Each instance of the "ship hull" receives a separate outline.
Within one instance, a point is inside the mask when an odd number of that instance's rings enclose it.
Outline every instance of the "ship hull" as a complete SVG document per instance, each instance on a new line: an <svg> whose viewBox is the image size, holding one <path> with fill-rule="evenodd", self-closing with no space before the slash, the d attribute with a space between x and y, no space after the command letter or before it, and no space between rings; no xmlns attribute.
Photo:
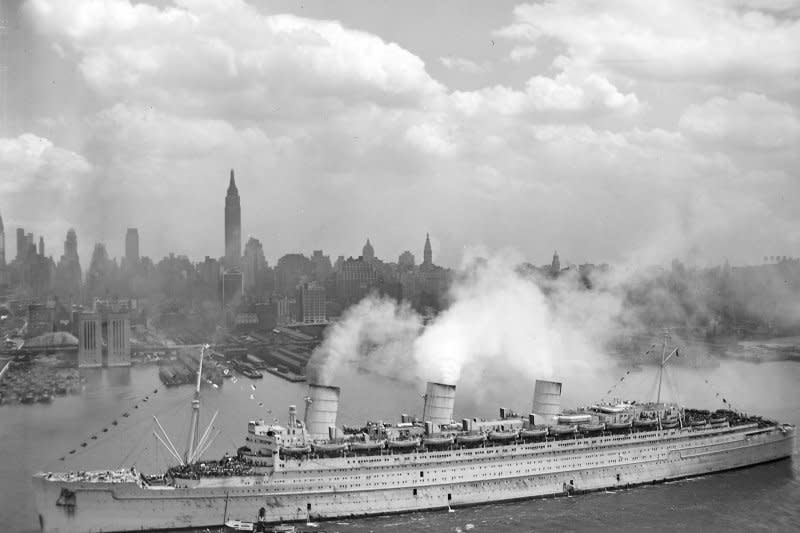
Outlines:
<svg viewBox="0 0 800 533"><path fill-rule="evenodd" d="M309 473L283 473L283 481L236 478L218 480L213 486L177 488L145 488L136 483L68 483L33 477L42 530L49 533L86 533L172 529L221 526L227 519L254 519L263 506L269 522L328 519L435 509L601 490L683 478L750 466L792 456L794 444L794 427L782 430L775 428L768 431L730 431L726 433L668 439L629 438L625 439L584 439L581 450L570 450L568 443L532 446L514 445L450 453L453 462L443 464L424 460L424 456L402 455L368 461L387 465L365 473L366 467L354 467L349 476L340 470L333 477L312 479ZM312 483L296 491L289 482L292 476ZM74 493L74 506L63 506L63 491Z"/></svg>

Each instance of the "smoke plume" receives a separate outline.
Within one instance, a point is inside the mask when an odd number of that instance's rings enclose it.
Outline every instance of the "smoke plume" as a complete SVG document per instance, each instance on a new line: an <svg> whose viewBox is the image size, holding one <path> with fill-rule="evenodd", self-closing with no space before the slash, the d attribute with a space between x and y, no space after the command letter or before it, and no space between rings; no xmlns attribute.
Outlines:
<svg viewBox="0 0 800 533"><path fill-rule="evenodd" d="M566 276L557 281L524 274L517 269L518 257L506 252L486 260L468 256L450 288L450 306L424 327L422 317L406 304L371 295L349 310L340 322L330 329L323 343L312 355L310 379L326 385L331 382L339 365L346 360L356 359L361 367L389 376L410 381L436 381L454 384L474 384L500 373L522 375L528 378L558 378L565 375L588 375L608 362L601 348L617 328L621 312L621 298L609 291L590 291L580 288L574 276Z"/></svg>

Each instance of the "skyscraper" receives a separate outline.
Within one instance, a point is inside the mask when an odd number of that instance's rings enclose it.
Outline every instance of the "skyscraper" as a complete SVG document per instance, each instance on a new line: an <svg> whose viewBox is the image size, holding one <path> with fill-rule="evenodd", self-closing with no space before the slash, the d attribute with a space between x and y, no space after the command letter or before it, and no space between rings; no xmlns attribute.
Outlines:
<svg viewBox="0 0 800 533"><path fill-rule="evenodd" d="M368 238L362 250L362 256L364 260L370 263L374 260L375 256L373 247L371 244Z"/></svg>
<svg viewBox="0 0 800 533"><path fill-rule="evenodd" d="M72 259L78 260L78 246L76 233L74 229L70 228L67 233L66 238L64 244L64 257Z"/></svg>
<svg viewBox="0 0 800 533"><path fill-rule="evenodd" d="M44 240L42 236L41 235L39 239L38 250L38 255L42 257L44 257L45 253L45 245Z"/></svg>
<svg viewBox="0 0 800 533"><path fill-rule="evenodd" d="M234 178L234 172L231 168L229 185L225 200L225 269L239 269L241 260L241 218L240 199Z"/></svg>
<svg viewBox="0 0 800 533"><path fill-rule="evenodd" d="M6 266L5 249L5 236L2 216L0 213L0 270Z"/></svg>
<svg viewBox="0 0 800 533"><path fill-rule="evenodd" d="M550 273L555 276L558 275L561 269L560 260L557 251L555 251L552 260L550 269Z"/></svg>
<svg viewBox="0 0 800 533"><path fill-rule="evenodd" d="M67 233L64 243L64 251L57 266L55 274L55 281L58 294L62 297L70 300L74 298L78 298L80 294L82 275L78 252L78 246L76 233L74 229L70 228Z"/></svg>
<svg viewBox="0 0 800 533"><path fill-rule="evenodd" d="M131 268L138 264L139 260L139 236L137 228L128 228L126 233L125 242L125 260L128 267Z"/></svg>
<svg viewBox="0 0 800 533"><path fill-rule="evenodd" d="M265 258L262 245L258 239L250 237L245 245L243 265L242 264L243 284L243 289L245 294L248 299L257 299L264 296L264 291L265 287L264 278L267 264Z"/></svg>
<svg viewBox="0 0 800 533"><path fill-rule="evenodd" d="M24 228L17 228L16 233L16 243L17 247L16 260L20 262L24 261L28 250Z"/></svg>
<svg viewBox="0 0 800 533"><path fill-rule="evenodd" d="M430 241L429 234L426 234L426 239L424 247L423 260L423 266L429 267L432 266L432 250Z"/></svg>

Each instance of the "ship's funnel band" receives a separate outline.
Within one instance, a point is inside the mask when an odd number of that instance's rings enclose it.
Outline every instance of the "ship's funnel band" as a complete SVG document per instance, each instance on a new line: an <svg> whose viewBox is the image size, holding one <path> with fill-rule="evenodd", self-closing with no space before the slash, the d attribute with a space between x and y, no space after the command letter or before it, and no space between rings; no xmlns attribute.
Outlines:
<svg viewBox="0 0 800 533"><path fill-rule="evenodd" d="M329 428L336 427L340 390L338 387L315 385L317 384L309 384L306 402L305 423L308 434L311 439L318 440L324 440L329 438Z"/></svg>
<svg viewBox="0 0 800 533"><path fill-rule="evenodd" d="M426 390L423 414L423 421L431 421L434 431L438 431L440 426L446 424L450 424L452 421L455 399L455 385L450 385L432 382L428 382Z"/></svg>
<svg viewBox="0 0 800 533"><path fill-rule="evenodd" d="M536 380L535 384L532 411L536 416L544 419L543 422L549 421L561 412L561 394L562 384L559 382L540 380Z"/></svg>

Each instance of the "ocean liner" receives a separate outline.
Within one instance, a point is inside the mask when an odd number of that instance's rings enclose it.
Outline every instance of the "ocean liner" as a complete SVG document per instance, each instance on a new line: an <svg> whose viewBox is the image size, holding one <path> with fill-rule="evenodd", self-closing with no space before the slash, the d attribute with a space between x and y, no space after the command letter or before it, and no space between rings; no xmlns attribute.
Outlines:
<svg viewBox="0 0 800 533"><path fill-rule="evenodd" d="M369 422L362 427L336 427L340 389L310 383L303 417L290 405L286 425L260 420L249 421L243 446L219 460L199 460L210 441L210 426L201 436L197 422L200 405L198 378L188 450L182 456L164 433L159 437L177 462L166 473L157 476L126 470L36 474L33 479L40 525L43 532L76 533L155 530L220 526L233 519L277 523L447 508L525 498L564 495L676 479L754 465L793 455L795 426L729 410L696 410L661 401L646 403L611 401L571 410L561 410L561 383L541 380L535 382L531 413L523 417L501 407L497 419L467 418L454 422L455 385L428 382L421 419L403 414L397 423ZM661 355L661 370L669 357L664 350Z"/></svg>

